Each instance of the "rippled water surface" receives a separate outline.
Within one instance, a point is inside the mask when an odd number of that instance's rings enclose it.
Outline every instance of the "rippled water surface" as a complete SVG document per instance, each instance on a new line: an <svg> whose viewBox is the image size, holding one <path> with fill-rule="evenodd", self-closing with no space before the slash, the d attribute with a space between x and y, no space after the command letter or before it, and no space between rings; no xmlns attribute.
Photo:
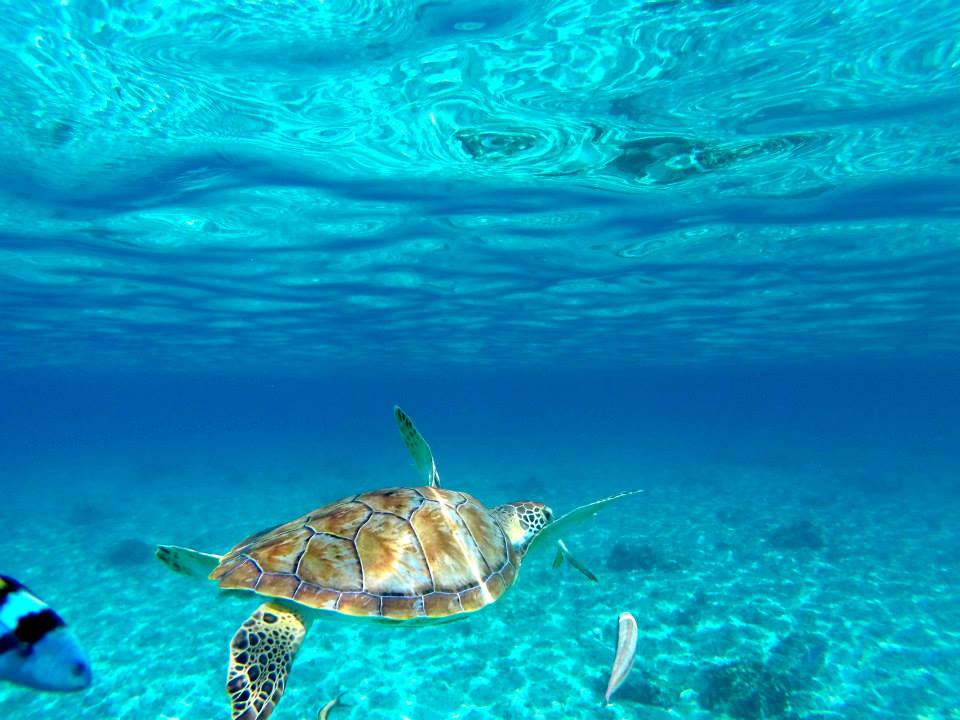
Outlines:
<svg viewBox="0 0 960 720"><path fill-rule="evenodd" d="M953 355L960 339L960 193L959 5L945 0L838 2L378 2L134 2L6 0L0 32L0 324L0 349L7 367L97 363L178 368L255 365L267 356L273 368L302 369L306 363L428 362L519 364L622 361L667 364L737 359Z"/></svg>

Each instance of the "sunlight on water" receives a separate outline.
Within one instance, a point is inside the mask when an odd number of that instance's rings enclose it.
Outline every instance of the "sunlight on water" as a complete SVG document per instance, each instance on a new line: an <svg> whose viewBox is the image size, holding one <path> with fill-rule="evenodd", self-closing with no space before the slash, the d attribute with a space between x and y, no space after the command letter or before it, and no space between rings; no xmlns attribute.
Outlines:
<svg viewBox="0 0 960 720"><path fill-rule="evenodd" d="M614 355L652 364L715 359L949 353L957 350L958 202L958 8L952 3L811 3L780 5L739 2L232 2L223 4L68 0L7 4L0 59L9 70L2 92L0 217L3 353L13 365L59 364L94 347L115 363L136 365L146 351L171 367L216 366L242 350L270 353L273 363L297 371L306 356L336 364L370 362L371 351L390 346L395 360L413 364L441 354L448 362L533 363L546 352L563 362L590 362Z"/></svg>

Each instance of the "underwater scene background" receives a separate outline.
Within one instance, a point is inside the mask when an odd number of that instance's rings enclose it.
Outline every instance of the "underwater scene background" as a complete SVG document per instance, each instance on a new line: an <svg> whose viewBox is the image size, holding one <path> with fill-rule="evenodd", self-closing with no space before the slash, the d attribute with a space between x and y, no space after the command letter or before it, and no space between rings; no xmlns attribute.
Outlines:
<svg viewBox="0 0 960 720"><path fill-rule="evenodd" d="M224 685L229 637L259 602L227 600L206 584L172 574L153 557L154 545L173 542L220 554L246 536L349 494L419 481L390 416L395 403L409 412L434 449L443 486L471 493L488 506L530 498L562 512L617 491L644 489L568 536L567 543L600 582L532 555L506 597L460 623L409 629L324 621L310 629L275 719L312 720L325 703L345 691L330 720L729 718L946 720L960 717L960 482L960 142L960 6L950 1L759 2L237 1L0 1L0 571L25 583L61 613L91 654L95 683L81 694L47 694L0 683L0 718L199 720L230 717ZM602 699L624 610L640 625L636 667L608 707Z"/></svg>

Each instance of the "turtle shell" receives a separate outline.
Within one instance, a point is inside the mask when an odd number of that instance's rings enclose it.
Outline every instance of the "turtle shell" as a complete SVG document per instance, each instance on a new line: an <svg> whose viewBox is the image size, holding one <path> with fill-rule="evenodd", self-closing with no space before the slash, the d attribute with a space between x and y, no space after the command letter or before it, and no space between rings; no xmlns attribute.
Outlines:
<svg viewBox="0 0 960 720"><path fill-rule="evenodd" d="M364 493L326 505L292 522L255 534L230 550L210 576L224 589L250 590L262 595L289 599L308 607L353 615L394 619L443 618L480 609L498 599L515 580L520 561L494 514L469 494L431 487L385 489Z"/></svg>

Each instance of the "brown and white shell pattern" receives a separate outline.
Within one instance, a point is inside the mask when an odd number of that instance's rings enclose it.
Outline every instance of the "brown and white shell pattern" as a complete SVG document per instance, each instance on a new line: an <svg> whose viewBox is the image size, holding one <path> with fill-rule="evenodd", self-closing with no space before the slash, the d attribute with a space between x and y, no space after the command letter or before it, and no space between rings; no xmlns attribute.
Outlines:
<svg viewBox="0 0 960 720"><path fill-rule="evenodd" d="M414 618L443 618L480 609L498 599L515 580L520 560L492 512L469 494L432 487L386 489L364 493L329 504L291 522L254 535L227 553L210 576L224 589L251 590L261 595L290 599L309 607L352 615L402 620Z"/></svg>

